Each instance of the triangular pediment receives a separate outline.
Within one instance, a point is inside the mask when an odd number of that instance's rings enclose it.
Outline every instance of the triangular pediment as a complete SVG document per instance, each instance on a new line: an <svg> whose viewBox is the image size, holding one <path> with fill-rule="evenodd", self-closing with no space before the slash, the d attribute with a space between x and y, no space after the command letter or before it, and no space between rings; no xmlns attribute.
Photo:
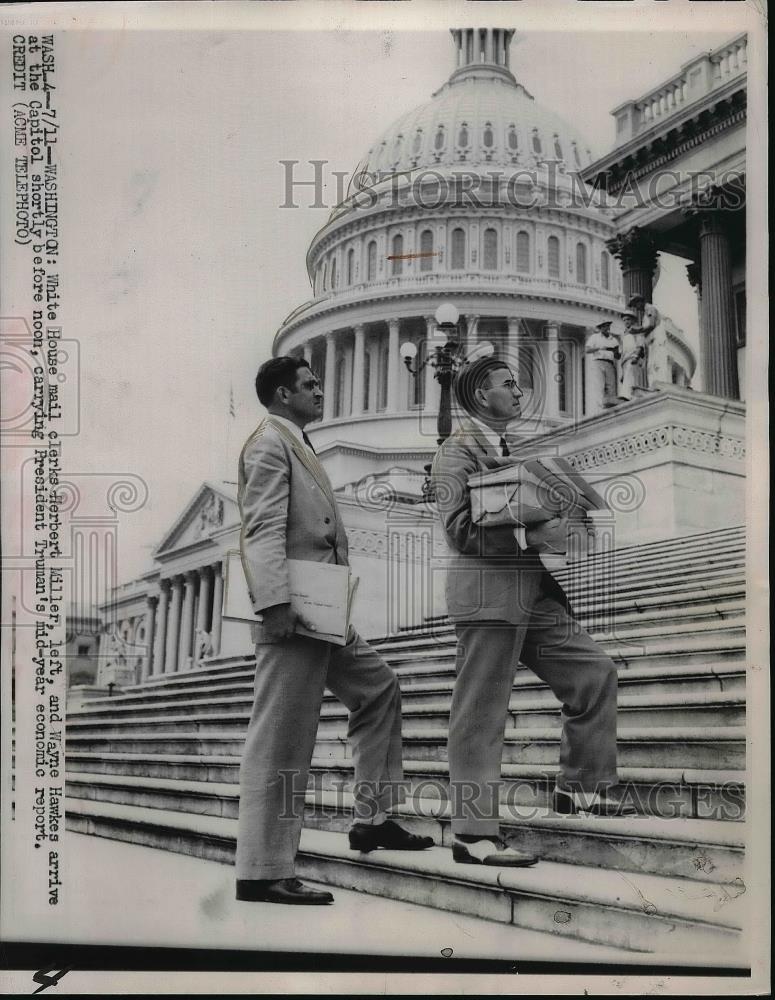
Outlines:
<svg viewBox="0 0 775 1000"><path fill-rule="evenodd" d="M187 547L202 541L225 528L239 523L240 519L236 488L232 490L229 485L204 482L157 546L154 554L156 558Z"/></svg>

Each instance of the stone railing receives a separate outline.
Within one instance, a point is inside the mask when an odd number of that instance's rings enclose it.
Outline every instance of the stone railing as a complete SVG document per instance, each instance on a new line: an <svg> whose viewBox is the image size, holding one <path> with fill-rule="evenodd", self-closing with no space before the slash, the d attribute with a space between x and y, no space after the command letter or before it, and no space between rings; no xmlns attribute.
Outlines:
<svg viewBox="0 0 775 1000"><path fill-rule="evenodd" d="M687 62L675 76L638 99L622 104L612 112L616 121L616 146L621 145L722 86L732 79L747 72L747 35L742 34L716 49Z"/></svg>

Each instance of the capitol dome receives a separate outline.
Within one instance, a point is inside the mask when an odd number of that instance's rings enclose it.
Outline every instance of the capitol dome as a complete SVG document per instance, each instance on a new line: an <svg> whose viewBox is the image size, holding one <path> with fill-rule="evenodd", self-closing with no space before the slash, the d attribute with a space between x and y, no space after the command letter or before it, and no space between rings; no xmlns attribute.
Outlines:
<svg viewBox="0 0 775 1000"><path fill-rule="evenodd" d="M448 333L438 329L434 314L443 302L453 305L461 317L453 334L463 359L482 348L495 350L517 371L524 397L519 433L527 438L592 415L584 345L590 329L603 320L621 324L622 275L605 244L616 232L611 217L592 197L571 198L574 190L589 193L578 172L593 159L584 138L560 116L542 107L516 80L509 66L510 31L499 29L453 29L455 60L450 78L428 101L400 117L371 147L355 171L345 197L312 240L306 258L313 296L287 316L275 338L274 353L304 356L322 380L325 395L323 419L308 430L336 488L393 466L419 471L435 454L440 394L435 365Z"/></svg>
<svg viewBox="0 0 775 1000"><path fill-rule="evenodd" d="M506 64L472 62L458 67L448 82L427 101L401 117L376 140L358 169L374 176L423 170L454 169L469 166L499 168L507 171L526 166L536 167L548 161L556 161L562 170L580 170L594 160L586 140L560 116L541 106L515 78ZM464 58L458 46L458 59Z"/></svg>

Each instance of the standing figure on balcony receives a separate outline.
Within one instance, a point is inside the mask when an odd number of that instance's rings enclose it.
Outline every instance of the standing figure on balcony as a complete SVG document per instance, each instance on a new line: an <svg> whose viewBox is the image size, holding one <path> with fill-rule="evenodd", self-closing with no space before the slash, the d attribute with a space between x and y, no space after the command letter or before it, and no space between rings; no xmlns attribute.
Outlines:
<svg viewBox="0 0 775 1000"><path fill-rule="evenodd" d="M591 355L594 362L592 372L595 380L590 387L590 412L597 412L601 409L615 406L617 402L618 384L617 361L621 356L621 347L618 337L611 333L611 321L606 320L596 324L595 331L587 339L584 352Z"/></svg>
<svg viewBox="0 0 775 1000"><path fill-rule="evenodd" d="M645 334L641 332L638 322L638 316L633 309L628 308L623 312L624 330L622 341L621 370L619 388L619 399L628 401L647 387L647 351Z"/></svg>

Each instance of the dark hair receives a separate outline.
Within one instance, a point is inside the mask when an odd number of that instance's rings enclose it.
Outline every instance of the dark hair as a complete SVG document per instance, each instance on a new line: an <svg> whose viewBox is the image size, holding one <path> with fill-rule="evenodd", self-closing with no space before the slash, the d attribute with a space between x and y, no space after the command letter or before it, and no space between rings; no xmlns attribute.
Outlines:
<svg viewBox="0 0 775 1000"><path fill-rule="evenodd" d="M475 396L475 391L483 386L490 373L497 370L505 369L510 370L506 362L496 357L486 356L462 367L455 378L454 385L454 393L459 404L470 414L475 414L481 410Z"/></svg>
<svg viewBox="0 0 775 1000"><path fill-rule="evenodd" d="M266 407L273 402L276 390L280 387L291 389L295 388L297 371L303 367L309 367L309 362L303 358L288 356L280 356L264 362L259 368L255 380L256 393L261 404Z"/></svg>

